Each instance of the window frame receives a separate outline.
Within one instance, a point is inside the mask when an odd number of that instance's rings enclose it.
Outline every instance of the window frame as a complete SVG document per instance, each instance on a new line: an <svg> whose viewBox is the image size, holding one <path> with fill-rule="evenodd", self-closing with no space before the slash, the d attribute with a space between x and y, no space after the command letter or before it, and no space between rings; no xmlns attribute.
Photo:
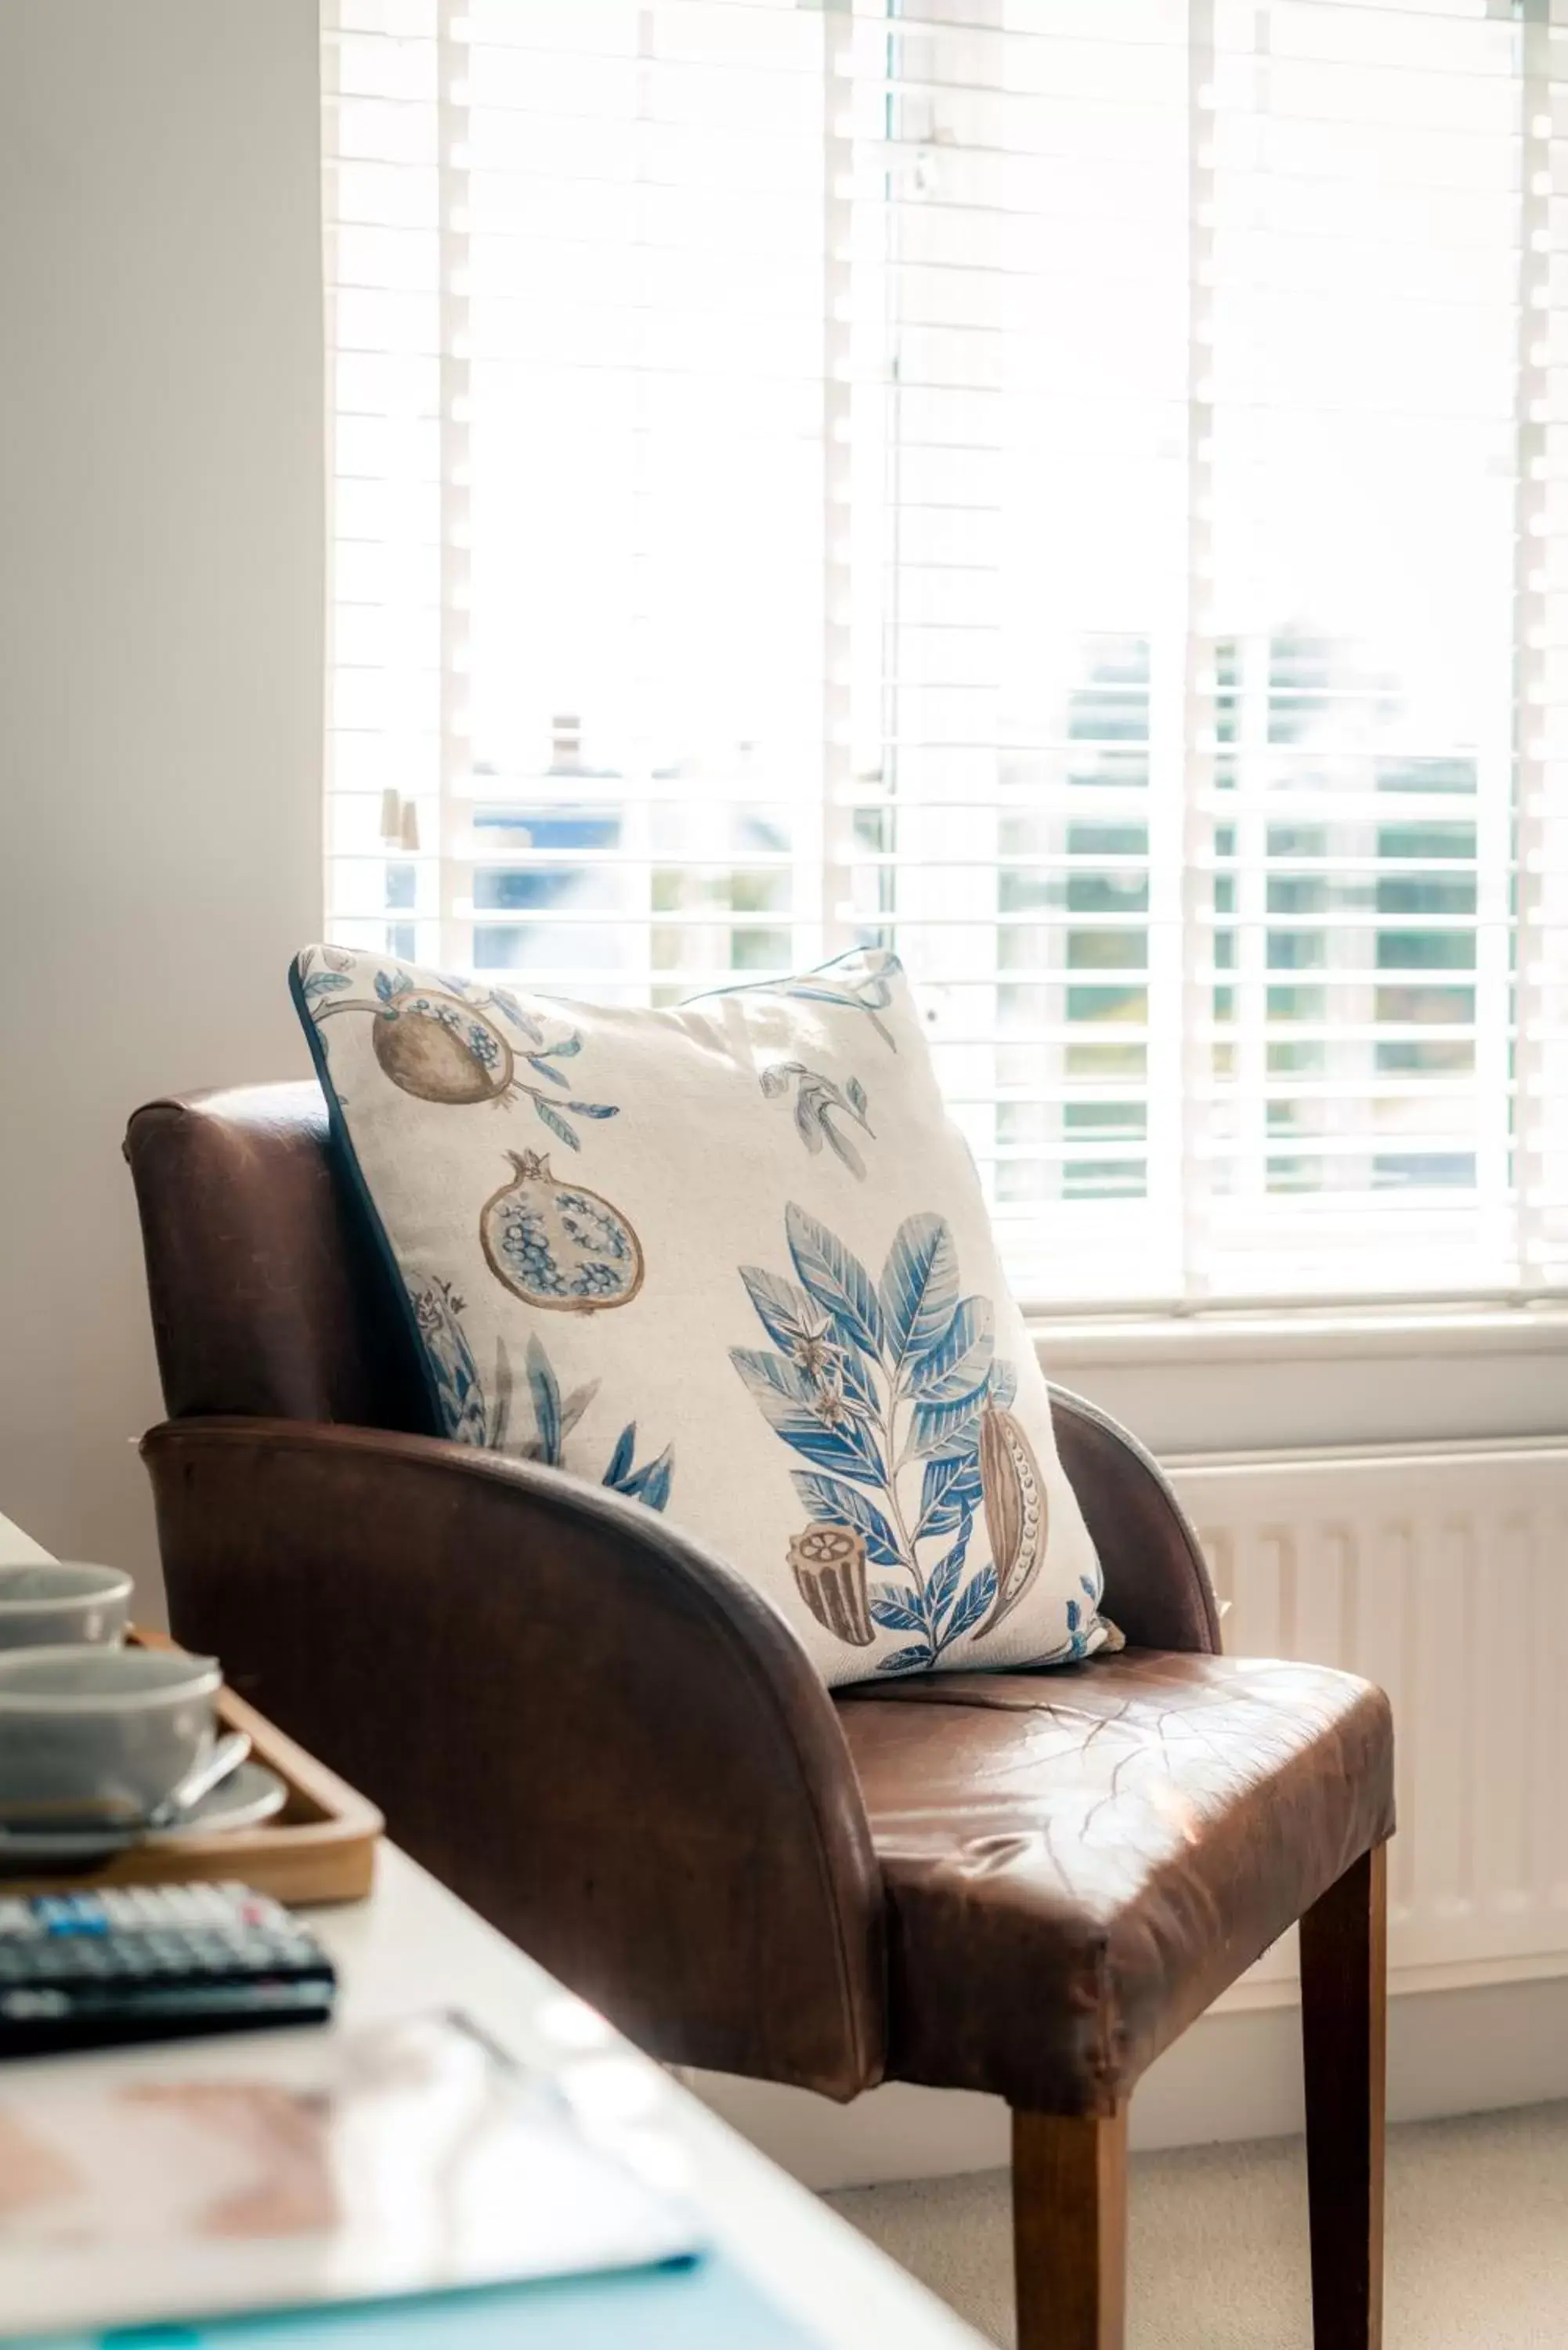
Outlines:
<svg viewBox="0 0 1568 2350"><path fill-rule="evenodd" d="M1215 862L1201 799L1214 786L1217 639L1196 607L1189 614L1181 687L1183 785L1166 796L1158 820L1178 829L1148 860L1152 898L1168 937L1179 941L1179 981L1160 990L1162 1003L1182 1007L1158 1045L1179 1056L1183 1080L1175 1096L1158 1096L1146 1077L1147 1159L1176 1181L1147 1206L1181 1228L1175 1261L1189 1269L1177 1295L1035 1305L1034 1318L1054 1327L1095 1326L1106 1335L1143 1317L1191 1335L1240 1316L1310 1333L1328 1305L1362 1323L1381 1307L1412 1309L1446 1301L1473 1320L1497 1303L1568 1295L1568 1276L1530 1282L1532 1201L1520 1193L1520 1281L1473 1288L1346 1292L1342 1297L1207 1292L1190 1269L1204 1255L1212 1194L1192 1178L1214 1143L1209 1093L1210 1019L1202 1001L1220 975L1205 965L1203 947L1225 925L1204 892ZM472 407L468 146L472 129L466 14L450 0L435 0L440 283L440 422L442 652L440 663L440 922L444 935L469 921L461 892L471 866L471 749L462 676ZM1553 138L1542 112L1552 92L1550 0L1526 0L1520 33L1521 242L1516 591L1521 709L1530 697L1527 645L1546 619L1547 593L1537 582L1529 546L1547 511L1531 415L1550 395L1531 317L1535 291L1547 286L1548 258L1536 248L1551 219L1535 165L1550 163ZM1189 579L1207 575L1215 402L1202 375L1207 307L1202 216L1213 195L1213 161L1203 134L1215 69L1214 0L1191 0L1189 16L1189 201L1192 241L1187 458ZM1542 918L1543 892L1531 878L1548 852L1547 758L1527 725L1511 749L1517 815L1517 1045L1520 1098L1544 1082L1538 1039L1547 1024L1544 956L1531 951ZM843 130L834 98L854 33L852 5L824 10L824 230L830 256L846 237L840 186L854 164L853 140ZM830 809L848 783L846 714L832 682L824 691L823 933L828 951L852 941L834 935L844 867ZM823 434L830 450L849 421L848 343L841 326L836 263L824 278ZM825 669L830 680L846 665L844 613L853 588L842 546L828 532L824 540ZM1257 908L1236 913L1236 934L1262 941Z"/></svg>

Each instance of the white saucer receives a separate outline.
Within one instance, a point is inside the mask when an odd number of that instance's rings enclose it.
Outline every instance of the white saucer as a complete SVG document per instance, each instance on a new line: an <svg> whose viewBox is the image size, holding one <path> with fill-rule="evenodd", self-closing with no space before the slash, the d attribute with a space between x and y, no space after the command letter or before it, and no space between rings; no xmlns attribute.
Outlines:
<svg viewBox="0 0 1568 2350"><path fill-rule="evenodd" d="M0 1825L0 1869L16 1863L36 1866L54 1861L74 1862L108 1857L141 1845L162 1846L195 1835L225 1833L259 1825L281 1811L286 1800L287 1787L274 1771L254 1761L244 1762L177 1824L153 1832L140 1825L90 1826L83 1824L68 1829Z"/></svg>

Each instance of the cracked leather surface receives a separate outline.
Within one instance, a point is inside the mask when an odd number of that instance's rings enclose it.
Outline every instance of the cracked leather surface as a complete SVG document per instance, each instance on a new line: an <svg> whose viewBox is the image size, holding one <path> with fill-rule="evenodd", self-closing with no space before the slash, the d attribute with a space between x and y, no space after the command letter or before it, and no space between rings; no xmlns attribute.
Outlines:
<svg viewBox="0 0 1568 2350"><path fill-rule="evenodd" d="M1387 1699L1354 1677L1303 1665L1131 1650L1053 1675L960 1675L844 1693L837 1707L863 1793L886 1887L889 1973L888 2076L1000 2093L1017 2105L1063 2112L1106 2111L1150 2062L1393 1824L1393 1732Z"/></svg>

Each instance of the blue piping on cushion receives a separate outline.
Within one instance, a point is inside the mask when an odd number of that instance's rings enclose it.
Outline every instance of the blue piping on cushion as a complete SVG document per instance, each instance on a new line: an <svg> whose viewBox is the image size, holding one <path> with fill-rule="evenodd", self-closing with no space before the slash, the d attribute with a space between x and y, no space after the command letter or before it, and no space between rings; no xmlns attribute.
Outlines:
<svg viewBox="0 0 1568 2350"><path fill-rule="evenodd" d="M350 1192L394 1287L400 1311L410 1336L430 1412L430 1425L443 1437L449 1433L441 1407L439 1390L410 1295L408 1283L364 1177L330 1073L318 1026L312 1017L304 993L297 955L290 961L288 973L289 993L304 1030L326 1104L331 1141L348 1174Z"/></svg>

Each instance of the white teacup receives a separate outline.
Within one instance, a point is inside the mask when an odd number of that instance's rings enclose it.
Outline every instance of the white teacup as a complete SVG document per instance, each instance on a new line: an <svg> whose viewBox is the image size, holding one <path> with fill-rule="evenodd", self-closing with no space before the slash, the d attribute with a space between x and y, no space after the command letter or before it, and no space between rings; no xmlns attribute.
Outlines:
<svg viewBox="0 0 1568 2350"><path fill-rule="evenodd" d="M119 1569L74 1562L0 1565L0 1648L76 1644L113 1645L122 1640L129 1619L132 1586L130 1577Z"/></svg>
<svg viewBox="0 0 1568 2350"><path fill-rule="evenodd" d="M16 1827L91 1818L134 1823L154 1811L212 1752L215 1737L213 1701L223 1679L216 1661L170 1649L77 1644L0 1653L0 1822Z"/></svg>

